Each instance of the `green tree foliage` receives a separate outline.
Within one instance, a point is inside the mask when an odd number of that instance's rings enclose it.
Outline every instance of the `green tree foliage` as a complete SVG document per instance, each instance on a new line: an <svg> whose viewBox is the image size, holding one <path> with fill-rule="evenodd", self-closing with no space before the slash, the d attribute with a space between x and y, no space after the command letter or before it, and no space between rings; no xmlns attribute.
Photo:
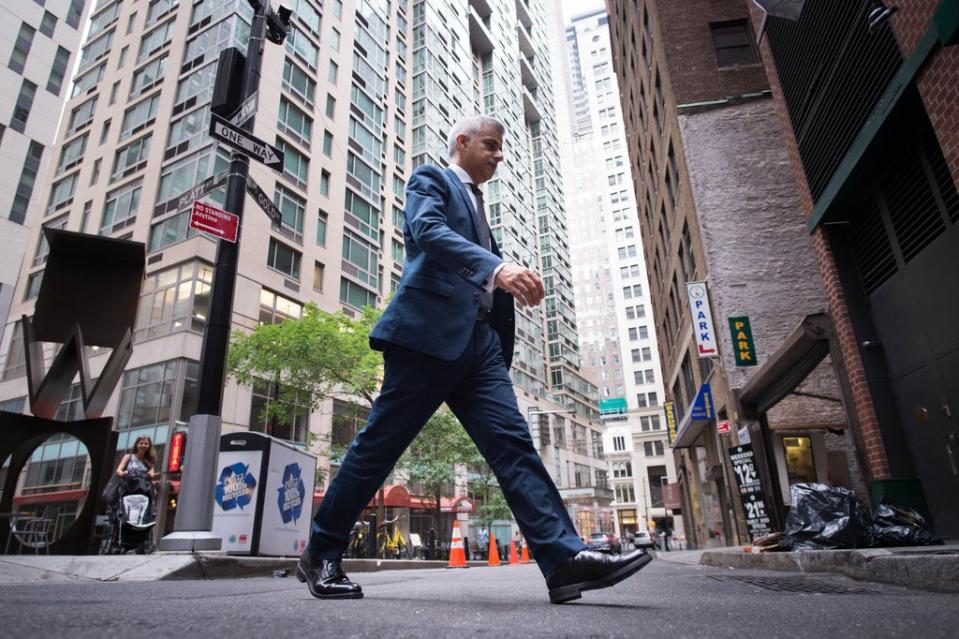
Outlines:
<svg viewBox="0 0 959 639"><path fill-rule="evenodd" d="M422 488L424 500L428 502L433 512L434 526L440 539L444 539L441 521L440 498L451 488L456 476L456 466L469 464L475 460L478 454L474 444L456 417L448 409L442 408L432 416L401 458L397 465L397 470L401 471L409 478L409 482Z"/></svg>
<svg viewBox="0 0 959 639"><path fill-rule="evenodd" d="M378 387L382 371L382 357L368 346L368 334L382 312L368 306L357 319L340 312L332 314L321 311L313 304L307 304L300 319L262 325L249 334L234 332L228 360L228 372L240 385L251 386L258 380L275 383L276 395L259 418L281 420L290 419L290 407L296 402L314 411L320 402L333 395L367 408L371 406Z"/></svg>

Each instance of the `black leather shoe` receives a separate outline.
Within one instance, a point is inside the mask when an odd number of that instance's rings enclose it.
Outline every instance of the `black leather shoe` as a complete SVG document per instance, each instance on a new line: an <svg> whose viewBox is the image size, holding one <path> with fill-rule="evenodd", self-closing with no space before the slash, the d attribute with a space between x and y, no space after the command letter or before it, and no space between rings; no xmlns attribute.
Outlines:
<svg viewBox="0 0 959 639"><path fill-rule="evenodd" d="M307 583L310 592L314 597L322 599L330 599L363 598L362 587L358 583L351 582L342 569L340 560L313 560L305 554L299 560L296 571L296 576L299 581Z"/></svg>
<svg viewBox="0 0 959 639"><path fill-rule="evenodd" d="M609 587L627 578L648 564L653 559L646 551L641 549L622 555L610 555L588 550L583 550L552 571L546 578L551 603L561 603L580 598L581 591Z"/></svg>

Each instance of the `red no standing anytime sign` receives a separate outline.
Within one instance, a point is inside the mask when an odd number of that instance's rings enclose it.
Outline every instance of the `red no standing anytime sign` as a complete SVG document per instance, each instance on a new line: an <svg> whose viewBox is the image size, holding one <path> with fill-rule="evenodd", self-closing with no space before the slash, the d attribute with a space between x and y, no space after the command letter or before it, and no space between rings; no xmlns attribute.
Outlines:
<svg viewBox="0 0 959 639"><path fill-rule="evenodd" d="M189 226L197 230L234 243L237 241L239 221L239 216L200 202L194 202Z"/></svg>

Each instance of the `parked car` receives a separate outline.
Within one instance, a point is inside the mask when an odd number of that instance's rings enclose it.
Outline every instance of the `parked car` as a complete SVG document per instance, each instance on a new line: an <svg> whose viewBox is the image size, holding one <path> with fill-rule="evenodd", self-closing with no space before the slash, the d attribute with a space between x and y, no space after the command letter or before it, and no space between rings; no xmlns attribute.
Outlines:
<svg viewBox="0 0 959 639"><path fill-rule="evenodd" d="M610 533L593 533L587 543L589 549L601 552L614 553L621 553L621 545L616 536Z"/></svg>
<svg viewBox="0 0 959 639"><path fill-rule="evenodd" d="M656 544L650 535L648 531L639 531L634 534L633 543L637 549L651 549L656 547Z"/></svg>

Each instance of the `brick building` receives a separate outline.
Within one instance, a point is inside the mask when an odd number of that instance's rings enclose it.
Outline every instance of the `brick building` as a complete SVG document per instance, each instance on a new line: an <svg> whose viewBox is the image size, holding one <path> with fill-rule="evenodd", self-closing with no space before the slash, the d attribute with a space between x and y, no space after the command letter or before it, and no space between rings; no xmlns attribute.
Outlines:
<svg viewBox="0 0 959 639"><path fill-rule="evenodd" d="M684 521L690 545L701 547L746 541L754 530L744 516L728 453L734 445L749 443L754 446L774 524L788 502L788 485L797 481L821 481L865 490L830 348L835 342L818 338L826 296L814 251L804 227L801 195L794 178L782 128L755 41L746 0L707 1L703 0L625 2L608 0L613 58L618 77L665 384L676 426L673 438ZM737 357L729 319L748 317L752 330L754 357L750 362ZM810 343L815 359L805 358L787 393L775 394L783 355L806 355ZM693 317L687 283L701 282L712 310ZM738 397L748 390L746 410Z"/></svg>
<svg viewBox="0 0 959 639"><path fill-rule="evenodd" d="M806 0L798 20L767 16L754 6L752 12L777 111L785 129L787 149L794 168L806 222L825 285L827 314L833 326L836 360L844 374L849 419L860 445L862 466L874 503L882 498L927 510L940 535L959 534L959 519L954 496L959 488L959 384L959 341L952 321L959 312L959 194L959 3L948 0L900 0L891 16L882 2L835 2Z"/></svg>

